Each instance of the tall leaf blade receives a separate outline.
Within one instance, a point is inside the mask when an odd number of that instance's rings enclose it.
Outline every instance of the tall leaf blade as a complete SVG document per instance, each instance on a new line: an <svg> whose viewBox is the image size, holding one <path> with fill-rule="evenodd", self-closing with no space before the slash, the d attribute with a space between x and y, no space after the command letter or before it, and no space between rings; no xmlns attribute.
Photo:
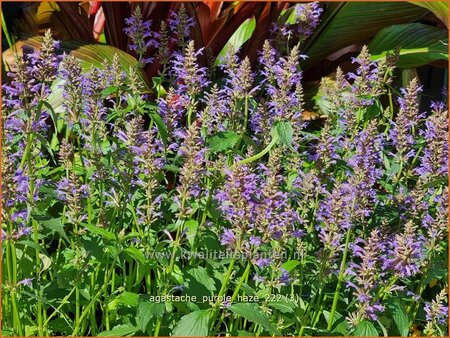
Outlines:
<svg viewBox="0 0 450 338"><path fill-rule="evenodd" d="M311 67L325 57L347 46L363 41L376 35L383 28L394 24L407 23L416 20L425 14L426 10L420 7L404 2L348 2L335 8L334 13L324 20L316 33L311 39L306 48L305 54L308 55L308 59L304 61L304 67Z"/></svg>
<svg viewBox="0 0 450 338"><path fill-rule="evenodd" d="M446 31L435 27L419 23L412 23L410 24L394 25L386 28L379 32L376 36L370 43L368 47L373 59L376 60L385 56L389 52L399 48L399 60L397 66L401 68L414 68L431 62L437 60L448 60L448 40Z"/></svg>

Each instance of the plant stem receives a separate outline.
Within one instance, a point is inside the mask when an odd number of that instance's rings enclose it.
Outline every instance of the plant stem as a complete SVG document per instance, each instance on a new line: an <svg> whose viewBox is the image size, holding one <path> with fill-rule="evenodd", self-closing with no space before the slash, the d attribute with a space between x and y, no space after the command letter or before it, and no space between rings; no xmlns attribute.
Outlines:
<svg viewBox="0 0 450 338"><path fill-rule="evenodd" d="M347 257L350 238L351 232L351 228L347 230L347 232L345 246L342 260L341 262L339 275L337 284L333 299L332 308L330 314L329 322L328 323L327 330L331 330L336 309L340 291L343 280L346 264Z"/></svg>
<svg viewBox="0 0 450 338"><path fill-rule="evenodd" d="M249 163L259 159L260 158L270 151L273 146L275 145L278 140L278 137L273 137L270 143L260 152L250 157L237 162L235 165L237 166L240 165Z"/></svg>

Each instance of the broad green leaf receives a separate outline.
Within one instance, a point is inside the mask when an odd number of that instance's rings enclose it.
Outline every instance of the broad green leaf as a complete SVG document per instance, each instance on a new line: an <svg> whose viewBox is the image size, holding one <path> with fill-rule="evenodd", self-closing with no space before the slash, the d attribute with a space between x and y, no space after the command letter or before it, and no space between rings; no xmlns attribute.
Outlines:
<svg viewBox="0 0 450 338"><path fill-rule="evenodd" d="M159 114L155 112L151 112L150 115L150 116L155 124L156 124L159 134L164 145L167 145L168 135L167 127L166 126L163 120Z"/></svg>
<svg viewBox="0 0 450 338"><path fill-rule="evenodd" d="M82 223L85 228L90 232L101 236L102 237L112 241L116 240L116 238L115 234L107 230L102 228L95 225L91 225L87 223Z"/></svg>
<svg viewBox="0 0 450 338"><path fill-rule="evenodd" d="M202 267L198 267L189 270L188 273L190 275L199 283L206 287L206 289L212 292L216 290L215 284L214 281L209 275L206 269Z"/></svg>
<svg viewBox="0 0 450 338"><path fill-rule="evenodd" d="M118 91L118 87L116 86L110 86L106 88L101 92L102 97L105 98L117 92Z"/></svg>
<svg viewBox="0 0 450 338"><path fill-rule="evenodd" d="M208 327L210 311L208 310L199 310L188 314L184 316L179 320L172 333L172 336L208 336Z"/></svg>
<svg viewBox="0 0 450 338"><path fill-rule="evenodd" d="M20 240L22 241L18 241L17 244L21 244L25 246L26 247L30 247L43 253L46 255L48 255L48 254L44 248L39 244L33 241L27 240Z"/></svg>
<svg viewBox="0 0 450 338"><path fill-rule="evenodd" d="M195 238L199 224L196 220L195 220L192 219L185 222L185 228L187 229L187 233L186 236L192 248Z"/></svg>
<svg viewBox="0 0 450 338"><path fill-rule="evenodd" d="M210 142L209 143L209 148L211 152L218 152L230 149L232 149L236 144L239 141L240 137L239 135L233 132L227 132L220 132L211 138Z"/></svg>
<svg viewBox="0 0 450 338"><path fill-rule="evenodd" d="M38 223L44 227L52 230L57 232L57 233L61 235L61 237L67 241L67 243L70 243L69 237L67 237L66 233L64 230L64 226L61 221L61 218L52 218L50 219L46 219L38 220Z"/></svg>
<svg viewBox="0 0 450 338"><path fill-rule="evenodd" d="M357 326L354 332L353 331L353 336L357 336L370 337L379 336L379 334L372 322L371 322L367 320L362 320Z"/></svg>
<svg viewBox="0 0 450 338"><path fill-rule="evenodd" d="M448 27L448 2L446 1L413 1L415 2L410 2L418 6L425 8L429 10L444 24Z"/></svg>
<svg viewBox="0 0 450 338"><path fill-rule="evenodd" d="M283 313L293 313L295 308L295 304L291 301L288 299L282 299L284 300L276 301L270 301L267 303L269 307L271 307L280 311Z"/></svg>
<svg viewBox="0 0 450 338"><path fill-rule="evenodd" d="M275 124L272 128L271 132L273 137L278 137L278 140L283 144L287 146L289 146L292 144L293 132L292 124L290 122L286 121L280 121Z"/></svg>
<svg viewBox="0 0 450 338"><path fill-rule="evenodd" d="M229 308L233 313L246 319L251 322L253 322L260 325L271 334L281 335L280 333L276 328L270 321L268 317L264 314L257 304L253 303L238 303L233 305Z"/></svg>
<svg viewBox="0 0 450 338"><path fill-rule="evenodd" d="M309 56L304 62L304 67L310 67L319 62L327 56L355 43L362 42L375 36L380 30L393 24L408 23L416 20L425 14L426 10L406 2L352 2L333 3L322 18L319 27L306 46L304 53Z"/></svg>
<svg viewBox="0 0 450 338"><path fill-rule="evenodd" d="M252 35L255 29L256 25L256 21L254 17L245 20L234 33L231 37L227 43L223 48L216 59L216 65L221 64L229 48L232 48L232 50L237 51Z"/></svg>
<svg viewBox="0 0 450 338"><path fill-rule="evenodd" d="M145 265L146 262L144 254L140 250L135 247L127 247L123 252L129 256L129 257L142 265Z"/></svg>
<svg viewBox="0 0 450 338"><path fill-rule="evenodd" d="M138 303L139 295L135 293L124 291L124 292L110 302L108 304L108 310L113 311L119 305L129 306L133 307L137 307Z"/></svg>
<svg viewBox="0 0 450 338"><path fill-rule="evenodd" d="M409 332L409 320L407 314L406 314L404 309L398 300L391 301L393 302L388 303L388 308L391 313L394 320L401 336L408 336Z"/></svg>
<svg viewBox="0 0 450 338"><path fill-rule="evenodd" d="M140 326L140 330L146 334L148 324L153 317L162 317L164 313L165 307L165 303L159 303L151 302L143 297L140 297L139 299L137 311L137 316L139 320Z"/></svg>
<svg viewBox="0 0 450 338"><path fill-rule="evenodd" d="M337 331L338 332L345 336L348 336L348 331L349 333L350 328L347 322L343 316L339 313L335 312L331 329L332 333L333 332ZM323 311L324 316L327 323L328 325L330 318L330 312L325 310L326 311Z"/></svg>
<svg viewBox="0 0 450 338"><path fill-rule="evenodd" d="M98 334L98 336L130 336L135 334L139 329L139 328L134 326L131 324L126 324L122 325L119 325L113 328L112 330L108 331L104 331Z"/></svg>
<svg viewBox="0 0 450 338"><path fill-rule="evenodd" d="M295 260L290 260L282 264L282 266L285 270L289 272L296 268L300 263L299 261Z"/></svg>
<svg viewBox="0 0 450 338"><path fill-rule="evenodd" d="M448 60L448 44L447 31L427 25L419 23L412 23L410 24L394 25L386 28L378 33L368 46L373 60L378 60L382 58L389 52L399 49L399 58L397 66L401 68L414 68L431 62L437 60Z"/></svg>

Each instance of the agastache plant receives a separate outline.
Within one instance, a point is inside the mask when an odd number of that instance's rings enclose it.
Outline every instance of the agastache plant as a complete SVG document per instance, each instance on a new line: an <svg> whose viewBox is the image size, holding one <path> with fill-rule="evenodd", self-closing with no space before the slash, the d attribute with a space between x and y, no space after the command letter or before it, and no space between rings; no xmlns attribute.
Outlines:
<svg viewBox="0 0 450 338"><path fill-rule="evenodd" d="M210 50L198 48L199 35L189 11L198 8L212 12L215 5L179 5L155 28L138 5L125 23L130 53L125 70L119 52L102 62L87 67L72 53L61 56L50 32L46 32L39 49L16 55L2 87L2 216L3 264L2 333L13 336L170 336L189 335L204 336L294 336L407 335L411 326L421 330L420 334L446 335L448 241L447 108L446 97L434 97L429 110L420 99L422 84L416 78L404 88L397 88L395 61L403 56L397 52L375 61L366 45L331 76L322 80L313 100L302 67L307 45L320 23L323 5L315 2L288 7L269 40L264 42L256 62L231 46L224 59L205 67ZM160 72L157 77L144 82L143 64ZM239 4L222 5L233 11Z"/></svg>

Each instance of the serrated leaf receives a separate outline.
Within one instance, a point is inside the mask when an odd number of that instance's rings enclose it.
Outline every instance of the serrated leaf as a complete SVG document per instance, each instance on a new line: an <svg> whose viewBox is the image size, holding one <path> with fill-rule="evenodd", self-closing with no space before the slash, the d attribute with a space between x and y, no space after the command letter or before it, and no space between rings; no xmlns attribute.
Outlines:
<svg viewBox="0 0 450 338"><path fill-rule="evenodd" d="M340 313L336 312L335 312L331 329L332 333L333 332L337 331L338 332L345 336L347 336L350 329L349 325L345 319ZM330 312L328 311L323 311L324 316L327 323L328 325L330 317Z"/></svg>
<svg viewBox="0 0 450 338"><path fill-rule="evenodd" d="M294 304L286 299L286 300L275 301L271 301L267 303L269 307L271 307L280 311L283 313L292 313L294 312L295 304Z"/></svg>
<svg viewBox="0 0 450 338"><path fill-rule="evenodd" d="M209 142L209 148L211 152L219 152L224 151L229 149L233 149L233 148L239 140L240 136L234 132L230 132L226 131L228 132L220 132L212 137Z"/></svg>
<svg viewBox="0 0 450 338"><path fill-rule="evenodd" d="M123 252L138 263L142 265L145 265L146 262L144 254L140 250L135 247L127 247Z"/></svg>
<svg viewBox="0 0 450 338"><path fill-rule="evenodd" d="M378 336L379 336L379 334L373 323L367 320L362 320L357 326L354 332L353 331L353 336L371 337Z"/></svg>
<svg viewBox="0 0 450 338"><path fill-rule="evenodd" d="M48 255L46 251L42 246L37 243L33 241L27 240L20 240L22 241L18 241L17 244L21 244L25 246L26 247L30 247L43 253L47 255Z"/></svg>
<svg viewBox="0 0 450 338"><path fill-rule="evenodd" d="M279 141L283 144L287 146L291 146L292 142L293 134L293 130L292 125L290 122L286 121L280 121L275 124L272 128L272 129L271 133L273 137L277 137Z"/></svg>
<svg viewBox="0 0 450 338"><path fill-rule="evenodd" d="M101 96L104 98L109 96L117 92L118 91L118 87L116 86L110 86L101 91Z"/></svg>
<svg viewBox="0 0 450 338"><path fill-rule="evenodd" d="M175 327L172 333L172 336L208 336L208 327L210 310L198 310L186 315L181 318Z"/></svg>
<svg viewBox="0 0 450 338"><path fill-rule="evenodd" d="M38 220L38 223L44 227L48 228L58 233L63 239L67 241L67 243L71 243L68 237L65 232L64 227L62 223L61 218L51 218L53 219L43 220Z"/></svg>
<svg viewBox="0 0 450 338"><path fill-rule="evenodd" d="M192 219L185 222L185 228L187 229L187 233L186 236L192 248L195 238L199 224L196 220L192 220Z"/></svg>
<svg viewBox="0 0 450 338"><path fill-rule="evenodd" d="M153 317L162 317L164 313L165 307L165 303L159 303L151 302L143 297L140 297L138 302L137 315L140 325L140 330L146 334L148 324Z"/></svg>
<svg viewBox="0 0 450 338"><path fill-rule="evenodd" d="M271 334L281 335L280 333L276 328L270 321L268 317L264 314L257 304L253 303L239 303L231 305L229 309L235 314L244 318L251 322L253 322L260 325Z"/></svg>
<svg viewBox="0 0 450 338"><path fill-rule="evenodd" d="M192 276L197 282L206 287L206 289L212 292L216 290L215 284L213 279L209 275L206 269L202 267L196 267L198 268L189 269L188 274Z"/></svg>
<svg viewBox="0 0 450 338"><path fill-rule="evenodd" d="M391 313L395 323L396 323L398 329L401 336L408 336L409 332L409 321L408 317L399 301L397 300L393 300L392 302L388 303L388 308Z"/></svg>
<svg viewBox="0 0 450 338"><path fill-rule="evenodd" d="M82 223L84 227L92 233L99 235L104 238L112 241L116 240L116 238L115 234L107 230L97 226L88 224L86 223Z"/></svg>

